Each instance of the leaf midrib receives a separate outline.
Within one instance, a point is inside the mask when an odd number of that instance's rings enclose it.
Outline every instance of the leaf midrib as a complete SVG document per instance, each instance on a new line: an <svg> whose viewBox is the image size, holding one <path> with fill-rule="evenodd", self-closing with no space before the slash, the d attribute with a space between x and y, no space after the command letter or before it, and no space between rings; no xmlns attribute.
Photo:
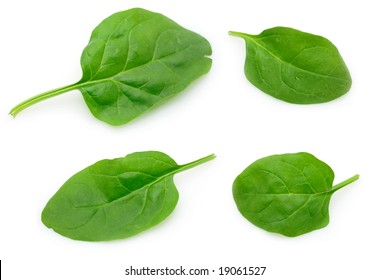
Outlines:
<svg viewBox="0 0 390 280"><path fill-rule="evenodd" d="M280 180L287 191L286 193L263 193L265 194L257 193L252 195L316 195L325 194L330 192L334 190L334 186L328 190L319 192L306 193L302 193L290 192L289 188L282 178L273 172L267 169L262 168L255 171L260 172L264 172L273 176ZM307 178L307 176L300 170L294 166L290 164L292 166L302 174L305 178L307 183L312 191L316 191L315 190ZM252 174L248 174L248 175L240 179L244 180L244 178L252 176ZM251 193L247 193L245 194L249 194ZM283 162L286 163L288 162Z"/></svg>
<svg viewBox="0 0 390 280"><path fill-rule="evenodd" d="M335 79L345 81L345 79L328 75L323 74L315 72L313 72L297 66L282 59L278 56L272 52L264 46L256 41L254 36L252 35L241 33L240 32L240 37L241 35L244 39L248 39L249 40L262 49L268 53L277 60L281 62L304 72L316 75L317 76Z"/></svg>
<svg viewBox="0 0 390 280"><path fill-rule="evenodd" d="M132 191L125 195L108 202L96 205L92 205L75 207L76 208L84 208L97 207L101 207L106 205L126 198L131 195L151 186L167 178L167 177L175 175L177 173L187 170L196 166L202 164L215 158L215 154L212 154L207 156L191 162L181 165L177 165L174 161L173 163L176 164L176 165L173 170L168 172L160 177L158 177L153 181L141 187L136 190ZM164 162L162 163L168 164L170 164L166 162L155 158L153 158L154 160ZM119 173L122 174L124 173Z"/></svg>
<svg viewBox="0 0 390 280"><path fill-rule="evenodd" d="M114 203L118 201L123 200L132 195L138 192L142 192L145 188L149 188L153 185L156 184L161 181L182 171L185 170L187 165L177 165L177 167L173 170L165 174L160 177L158 177L153 181L135 190L131 191L127 194L118 198L112 200L101 204L94 205L80 206L74 208L91 208L96 207L98 208L103 207L109 204ZM112 177L117 177L127 172L125 172L117 175ZM135 171L133 172L137 172L139 171Z"/></svg>
<svg viewBox="0 0 390 280"><path fill-rule="evenodd" d="M93 80L89 79L89 80L83 82L79 81L78 83L74 84L72 88L70 89L78 89L82 88L86 86L103 83L103 82L107 82L124 83L114 78L124 73L135 70L135 69L146 66L152 63L159 62L161 62L168 57L175 55L189 48L189 46L186 46L186 47L174 53L161 57L157 59L152 58L152 59L145 63L141 64L129 69L123 69L119 72L109 77ZM131 85L125 84L129 87Z"/></svg>
<svg viewBox="0 0 390 280"><path fill-rule="evenodd" d="M335 191L336 190L332 187L330 190L318 193L281 193L242 193L237 195L240 196L244 196L248 195L255 196L275 195L278 195L283 196L281 195L288 196L298 195L301 196L312 196L328 194Z"/></svg>

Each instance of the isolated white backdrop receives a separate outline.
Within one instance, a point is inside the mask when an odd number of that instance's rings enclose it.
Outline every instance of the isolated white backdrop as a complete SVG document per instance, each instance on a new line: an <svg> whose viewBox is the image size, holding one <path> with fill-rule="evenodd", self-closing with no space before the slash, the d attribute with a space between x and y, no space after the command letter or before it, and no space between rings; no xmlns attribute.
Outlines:
<svg viewBox="0 0 390 280"><path fill-rule="evenodd" d="M82 1L15 0L0 2L0 61L1 93L0 112L1 148L0 207L0 258L3 263L2 272L4 279L125 279L124 270L130 266L206 268L217 270L221 266L268 266L263 279L382 279L388 272L383 252L389 252L388 200L390 193L388 179L390 99L388 90L389 70L389 19L386 1L311 1L307 0L285 1L212 1L208 0ZM111 127L93 118L78 92L74 91L36 105L23 112L14 120L8 114L9 110L20 101L44 91L77 81L81 76L79 59L93 29L99 22L113 13L134 7L140 7L161 13L207 38L213 47L213 66L209 74L198 80L184 92L163 106L122 127ZM185 163L212 153L217 155L216 160L175 176L175 181L180 193L179 203L173 214L160 225L135 237L114 242L92 243L74 241L63 237L46 228L40 221L40 214L46 202L71 175L100 159L120 157L132 152L157 149L166 153L180 163ZM331 222L328 227L296 238L288 238L268 233L251 225L237 211L231 193L231 186L234 179L245 167L258 158L273 154L307 151L328 163L335 171L336 183L358 173L362 176L358 181L335 194L330 205ZM246 81L243 71L245 53L244 42L227 34L230 29L255 34L273 26L287 26L327 37L338 47L352 75L354 85L348 94L330 103L306 106L287 104L262 93ZM223 279L249 278L242 275ZM213 280L219 276L202 277Z"/></svg>

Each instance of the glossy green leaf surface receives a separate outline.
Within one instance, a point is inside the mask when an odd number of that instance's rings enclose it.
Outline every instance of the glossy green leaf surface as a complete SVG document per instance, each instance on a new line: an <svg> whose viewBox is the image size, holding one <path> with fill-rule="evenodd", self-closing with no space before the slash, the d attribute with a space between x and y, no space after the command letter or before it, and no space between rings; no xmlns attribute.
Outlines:
<svg viewBox="0 0 390 280"><path fill-rule="evenodd" d="M179 195L172 178L177 173L201 164L216 157L212 155L184 165L177 165L174 160L164 153L154 151L133 153L121 158L100 161L84 169L68 179L49 201L42 212L42 222L48 227L62 235L76 240L93 241L104 241L125 238L141 232L159 223L169 216L176 206Z"/></svg>
<svg viewBox="0 0 390 280"><path fill-rule="evenodd" d="M15 116L19 112L37 102L74 89L80 90L89 109L95 117L112 125L120 125L126 123L182 91L193 81L208 72L211 66L211 47L208 41L199 35L182 27L163 15L138 8L134 8L114 14L107 18L94 29L89 42L82 54L81 61L83 76L81 80L75 84L44 93L23 102L11 110L11 114Z"/></svg>
<svg viewBox="0 0 390 280"><path fill-rule="evenodd" d="M358 179L358 174L337 185L333 186L334 174L331 168L325 163L308 153L274 155L259 159L246 168L235 180L233 186L233 196L239 211L245 218L255 225L268 231L278 233L292 237L325 227L329 222L329 215L328 208L331 197L335 191Z"/></svg>
<svg viewBox="0 0 390 280"><path fill-rule="evenodd" d="M246 43L245 75L252 84L264 92L274 97L287 102L299 104L308 104L328 102L337 98L349 91L352 83L351 77L347 68L337 48L326 38L290 28L282 27L275 27L264 31L258 35L251 35L238 32L230 32L229 34L243 38Z"/></svg>

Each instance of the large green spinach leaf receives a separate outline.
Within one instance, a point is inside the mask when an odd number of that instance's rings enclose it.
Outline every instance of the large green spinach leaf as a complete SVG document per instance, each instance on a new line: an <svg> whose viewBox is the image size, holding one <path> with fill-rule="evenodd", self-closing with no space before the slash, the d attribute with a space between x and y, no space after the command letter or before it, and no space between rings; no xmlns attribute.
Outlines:
<svg viewBox="0 0 390 280"><path fill-rule="evenodd" d="M332 187L334 176L332 169L326 164L308 153L295 153L269 156L256 161L244 170L235 180L233 186L233 196L239 210L243 216L255 225L268 231L278 233L292 237L325 227L329 222L329 215L328 208L330 199L334 192L358 179L358 174Z"/></svg>
<svg viewBox="0 0 390 280"><path fill-rule="evenodd" d="M81 80L74 84L40 94L25 101L13 108L9 114L15 116L24 109L38 102L65 92L76 89L80 90L90 110L95 117L112 125L119 125L124 124L183 90L193 81L202 75L208 72L211 66L211 59L206 56L211 55L211 47L208 41L199 35L182 27L163 15L138 8L134 8L111 15L96 27L92 33L89 43L82 53L81 64L83 75Z"/></svg>
<svg viewBox="0 0 390 280"><path fill-rule="evenodd" d="M274 97L291 103L302 104L307 104L328 102L341 96L346 93L350 89L352 81L348 70L338 50L330 41L323 37L299 31L291 28L281 27L276 27L264 31L258 35L251 35L238 32L230 32L229 34L243 38L246 43L246 50L245 73L247 78L251 83L264 92Z"/></svg>
<svg viewBox="0 0 390 280"><path fill-rule="evenodd" d="M184 165L177 165L174 160L164 153L154 151L129 154L125 157L111 160L102 160L88 167L71 177L48 202L42 213L42 222L48 227L60 234L73 239L88 241L101 241L125 238L143 231L163 221L174 209L178 200L178 192L173 181L173 176L177 173L201 164L216 157L211 155Z"/></svg>

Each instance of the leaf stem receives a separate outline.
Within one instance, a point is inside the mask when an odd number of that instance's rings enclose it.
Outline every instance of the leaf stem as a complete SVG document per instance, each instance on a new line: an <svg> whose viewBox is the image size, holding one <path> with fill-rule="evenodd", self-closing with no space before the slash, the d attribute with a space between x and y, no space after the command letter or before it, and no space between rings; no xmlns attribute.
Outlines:
<svg viewBox="0 0 390 280"><path fill-rule="evenodd" d="M11 109L10 114L14 117L23 110L37 103L50 98L69 91L74 89L78 89L79 83L74 83L76 84L73 84L62 87L39 94L24 101L20 103L13 108Z"/></svg>
<svg viewBox="0 0 390 280"><path fill-rule="evenodd" d="M229 31L228 34L232 36L243 38L243 37L247 37L250 35L245 33L233 31Z"/></svg>
<svg viewBox="0 0 390 280"><path fill-rule="evenodd" d="M357 174L355 175L350 178L346 180L341 182L338 184L334 186L333 185L332 192L334 192L353 182L357 180L360 176Z"/></svg>
<svg viewBox="0 0 390 280"><path fill-rule="evenodd" d="M211 154L207 156L202 158L186 164L180 166L180 172L186 170L187 170L201 164L211 160L215 158L216 158L215 154Z"/></svg>

